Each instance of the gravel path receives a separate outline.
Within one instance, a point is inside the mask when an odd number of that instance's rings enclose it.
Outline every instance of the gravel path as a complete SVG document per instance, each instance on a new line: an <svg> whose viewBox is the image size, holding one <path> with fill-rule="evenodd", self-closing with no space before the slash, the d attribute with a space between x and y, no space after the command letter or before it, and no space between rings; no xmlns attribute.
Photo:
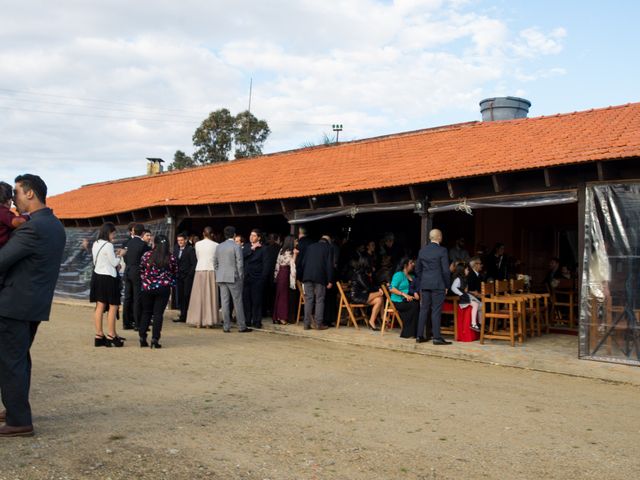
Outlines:
<svg viewBox="0 0 640 480"><path fill-rule="evenodd" d="M130 479L135 478L200 479L479 479L634 479L640 470L637 448L640 435L639 388L564 376L336 344L259 332L223 334L221 330L200 330L166 322L162 350L139 349L131 331L125 349L92 348L91 309L56 305L51 323L42 325L33 349L34 367L32 398L37 435L33 438L5 439L0 442L0 479Z"/></svg>

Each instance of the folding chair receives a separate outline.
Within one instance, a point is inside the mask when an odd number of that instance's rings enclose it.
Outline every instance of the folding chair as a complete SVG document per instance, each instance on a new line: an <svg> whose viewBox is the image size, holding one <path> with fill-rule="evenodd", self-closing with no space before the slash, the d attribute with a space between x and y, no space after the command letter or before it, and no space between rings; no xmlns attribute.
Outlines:
<svg viewBox="0 0 640 480"><path fill-rule="evenodd" d="M390 297L390 294L387 285L383 283L381 287L386 299L385 306L383 311L381 331L381 335L384 334L385 328L386 328L388 315L390 315L390 319L389 328L393 330L396 319L402 329L403 323L400 315Z"/></svg>
<svg viewBox="0 0 640 480"><path fill-rule="evenodd" d="M340 328L343 308L347 311L348 316L347 321L347 326L351 322L356 329L360 329L357 323L358 318L362 319L366 324L367 318L366 309L370 306L366 304L360 304L350 303L345 293L344 287L340 281L336 281L336 285L339 291L340 299L336 324L336 329ZM357 311L361 316L357 317L353 311Z"/></svg>

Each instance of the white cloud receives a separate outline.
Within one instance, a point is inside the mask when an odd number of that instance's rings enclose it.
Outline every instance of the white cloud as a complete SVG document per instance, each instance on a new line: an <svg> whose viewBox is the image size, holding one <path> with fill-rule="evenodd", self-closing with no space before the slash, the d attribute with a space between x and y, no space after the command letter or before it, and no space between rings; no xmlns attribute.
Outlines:
<svg viewBox="0 0 640 480"><path fill-rule="evenodd" d="M561 52L566 30L559 28L546 33L534 27L514 33L502 17L474 11L474 3L463 0L396 0L390 3L373 0L240 2L142 1L80 2L65 0L56 3L25 1L6 7L0 19L0 148L0 180L30 169L42 174L56 193L85 183L145 173L145 156L171 158L176 149L192 152L191 134L209 111L225 106L236 112L247 107L249 77L254 77L253 112L268 121L273 131L266 148L269 152L296 147L329 131L331 123L344 123L343 139L351 139L442 124L441 116L456 112L464 120L478 118L477 101L500 90L513 94L519 83L563 73L561 67L543 69L530 65L533 59Z"/></svg>

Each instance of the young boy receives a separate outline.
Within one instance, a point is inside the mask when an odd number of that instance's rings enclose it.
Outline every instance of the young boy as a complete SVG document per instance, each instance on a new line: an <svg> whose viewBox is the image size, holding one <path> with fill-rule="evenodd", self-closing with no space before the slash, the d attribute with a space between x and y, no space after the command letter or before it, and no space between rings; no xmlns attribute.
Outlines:
<svg viewBox="0 0 640 480"><path fill-rule="evenodd" d="M28 220L28 217L23 215L15 215L10 209L13 197L13 190L11 186L5 182L0 182L0 249L8 242L11 231L19 226Z"/></svg>

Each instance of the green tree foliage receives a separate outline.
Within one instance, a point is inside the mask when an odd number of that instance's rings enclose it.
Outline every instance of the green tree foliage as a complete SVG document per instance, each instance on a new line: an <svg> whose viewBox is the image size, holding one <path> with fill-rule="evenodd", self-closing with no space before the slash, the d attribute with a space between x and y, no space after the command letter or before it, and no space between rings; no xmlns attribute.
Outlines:
<svg viewBox="0 0 640 480"><path fill-rule="evenodd" d="M175 153L173 162L169 165L168 170L182 169L200 165L228 161L231 150L235 147L235 158L243 158L256 156L262 154L262 148L270 132L269 126L265 120L260 120L248 111L244 111L233 117L228 109L224 108L210 113L196 130L192 138L195 149L192 158L179 150Z"/></svg>
<svg viewBox="0 0 640 480"><path fill-rule="evenodd" d="M235 119L227 108L223 108L210 113L209 115L196 130L192 138L194 146L196 149L193 154L194 161L198 164L207 164L227 161L230 150L231 152L235 131Z"/></svg>
<svg viewBox="0 0 640 480"><path fill-rule="evenodd" d="M195 166L196 164L193 159L184 152L180 150L177 150L174 155L173 161L168 167L169 172L173 170L178 170Z"/></svg>
<svg viewBox="0 0 640 480"><path fill-rule="evenodd" d="M252 114L248 111L244 111L235 116L235 158L244 158L256 156L262 154L262 148L270 132L269 126L265 120L259 120Z"/></svg>

